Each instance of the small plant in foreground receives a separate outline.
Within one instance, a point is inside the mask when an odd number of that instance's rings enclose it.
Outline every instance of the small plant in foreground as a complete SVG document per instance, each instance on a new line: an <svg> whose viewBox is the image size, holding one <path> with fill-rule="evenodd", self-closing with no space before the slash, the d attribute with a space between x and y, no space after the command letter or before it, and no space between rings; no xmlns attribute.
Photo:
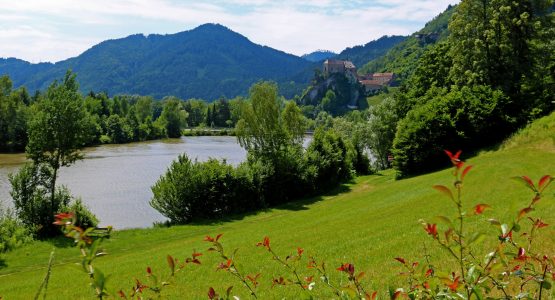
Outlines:
<svg viewBox="0 0 555 300"><path fill-rule="evenodd" d="M80 250L82 259L81 264L84 272L87 273L90 279L90 284L98 298L102 299L109 294L106 288L106 282L107 278L102 271L95 267L94 267L93 263L96 258L106 255L106 252L100 248L102 241L110 236L111 231L111 227L109 227L105 230L98 230L92 227L85 230L75 225L76 219L74 213L61 213L54 216L56 220L53 224L62 226L63 231L66 236L74 239L76 245Z"/></svg>
<svg viewBox="0 0 555 300"><path fill-rule="evenodd" d="M531 201L519 211L511 222L503 223L495 219L487 219L489 223L497 227L499 231L495 248L483 255L478 252L476 246L488 238L484 232L471 232L465 227L467 219L479 216L492 207L483 203L476 204L470 212L464 211L462 194L464 178L472 168L460 160L460 151L454 154L449 151L445 151L454 166L454 182L452 188L442 185L437 185L433 187L452 201L457 211L456 219L452 220L444 215L436 218L445 224L445 228L438 228L438 224L422 221L423 228L431 238L454 259L457 270L442 271L435 268L429 263L420 267L417 262L411 264L403 258L396 258L404 267L406 272L400 273L407 277L409 286L406 290L402 289L392 290L390 293L393 299L403 295L412 299L430 299L434 298L455 299L493 299L543 299L547 290L551 289L551 281L555 279L555 255L538 252L533 246L539 231L548 226L540 218L528 216L535 210L536 205L542 198L542 193L555 178L548 175L542 177L536 186L528 176L515 177L514 179L525 184L533 193ZM530 229L526 231L522 230L526 222Z"/></svg>
<svg viewBox="0 0 555 300"><path fill-rule="evenodd" d="M218 234L216 237L206 236L204 241L211 243L213 245L207 250L217 252L223 260L218 266L216 270L223 270L227 272L239 280L245 288L249 291L251 296L256 299L257 298L256 289L258 285L258 278L261 274L251 275L245 275L239 271L235 262L235 256L238 250L239 249L235 249L232 255L228 255L225 253L223 245L219 241L223 234ZM210 299L219 299L212 286L208 294ZM227 293L228 299L231 292L232 286L227 289Z"/></svg>

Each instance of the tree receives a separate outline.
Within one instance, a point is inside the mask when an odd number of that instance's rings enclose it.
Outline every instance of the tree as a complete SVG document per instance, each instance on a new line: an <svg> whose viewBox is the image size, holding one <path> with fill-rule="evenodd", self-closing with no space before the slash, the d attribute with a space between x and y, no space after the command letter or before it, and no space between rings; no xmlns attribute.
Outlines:
<svg viewBox="0 0 555 300"><path fill-rule="evenodd" d="M552 0L463 0L457 8L449 27L451 34L449 40L451 46L450 55L453 59L453 66L450 72L450 76L454 83L460 86L487 85L501 90L514 101L508 112L513 117L519 117L521 122L525 120L525 112L535 106L531 99L541 97L543 102L548 102L552 99L545 100L546 95L552 95L547 90L547 85L540 84L548 71L548 64L545 60L545 55L550 56L553 52L545 52L547 44L553 39L552 28L555 24L553 22L553 14L548 13L548 9L552 6ZM525 88L528 86L535 87L530 89Z"/></svg>
<svg viewBox="0 0 555 300"><path fill-rule="evenodd" d="M241 111L241 118L236 126L238 140L241 146L251 153L261 156L272 157L278 154L287 147L302 147L302 138L304 134L303 125L299 120L302 119L302 114L294 102L290 102L287 114L282 115L281 110L282 103L277 93L278 89L276 84L267 82L260 82L253 85L250 90L250 102L243 103ZM288 120L284 122L284 116Z"/></svg>
<svg viewBox="0 0 555 300"><path fill-rule="evenodd" d="M177 138L181 137L181 131L182 127L186 122L187 115L186 111L182 110L181 106L181 102L178 98L170 97L164 101L162 113L160 117L164 126L166 130L167 136L171 138Z"/></svg>
<svg viewBox="0 0 555 300"><path fill-rule="evenodd" d="M379 169L384 169L388 167L388 162L387 158L391 151L391 150L397 129L397 124L399 120L399 117L396 112L396 104L394 99L388 96L383 102L378 105L374 106L370 109L368 124L368 135L366 141L376 160L376 164Z"/></svg>
<svg viewBox="0 0 555 300"><path fill-rule="evenodd" d="M37 104L34 115L29 124L29 140L26 150L27 155L37 165L45 163L52 169L49 186L50 192L50 202L47 209L52 216L57 212L58 206L55 199L57 174L60 167L70 165L82 157L78 149L84 145L88 137L87 131L90 127L87 123L88 119L74 74L68 71L61 83L55 82L51 84L43 98Z"/></svg>

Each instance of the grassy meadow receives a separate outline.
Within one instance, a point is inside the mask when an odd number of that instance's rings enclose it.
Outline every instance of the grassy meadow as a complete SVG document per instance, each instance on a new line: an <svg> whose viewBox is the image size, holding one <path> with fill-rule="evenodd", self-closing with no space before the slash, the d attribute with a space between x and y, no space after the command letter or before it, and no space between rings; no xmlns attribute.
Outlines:
<svg viewBox="0 0 555 300"><path fill-rule="evenodd" d="M203 253L200 265L189 265L177 274L162 294L170 299L206 299L209 287L213 287L222 295L228 286L234 285L233 294L243 299L249 299L248 291L232 276L216 269L221 260L216 253L206 251L210 245L202 240L207 235L213 236L223 233L221 240L228 252L239 249L235 260L241 272L248 274L261 273L259 295L263 299L296 299L300 288L294 286L278 286L271 288L272 278L288 274L264 249L254 246L266 236L270 236L273 250L284 256L296 252L296 247L305 248L305 257L299 267L300 273L307 277L314 272L306 268L307 256L313 256L326 262L333 282L345 282L346 277L335 270L341 263L352 262L358 271L367 272L363 282L367 290L377 290L384 296L389 286L401 286L403 279L397 274L403 270L394 257L403 257L413 261L423 261L425 251L432 255L433 264L450 267L445 255L420 226L419 219L435 222L438 215L455 216L456 207L431 187L436 184L450 185L452 181L451 169L397 181L390 170L374 175L356 178L333 193L223 222L159 228L116 231L103 245L109 255L97 259L96 266L109 276L109 287L112 292L131 290L136 278L146 282L146 269L149 265L155 274L169 275L165 256L170 254L181 260L190 256L193 250ZM492 217L509 223L520 209L527 206L533 194L523 186L509 177L527 175L537 181L544 174L555 175L555 113L537 122L496 149L482 152L473 157L461 156L475 167L466 178L463 193L465 208L469 210L478 203L487 203L494 208L483 215L470 218L468 228L486 230L492 233L480 246L478 253L486 255L487 246L496 243L496 228L485 221ZM76 263L80 261L78 249L72 247L70 239L35 242L2 256L0 260L0 294L4 300L33 298L45 275L50 253L54 250L54 264L48 286L48 299L92 299L94 294L88 286L88 278ZM555 186L550 186L533 215L542 217L545 223L555 225ZM543 232L538 246L551 252L555 249L555 226L550 226ZM318 280L312 295L316 298L330 298L332 292Z"/></svg>

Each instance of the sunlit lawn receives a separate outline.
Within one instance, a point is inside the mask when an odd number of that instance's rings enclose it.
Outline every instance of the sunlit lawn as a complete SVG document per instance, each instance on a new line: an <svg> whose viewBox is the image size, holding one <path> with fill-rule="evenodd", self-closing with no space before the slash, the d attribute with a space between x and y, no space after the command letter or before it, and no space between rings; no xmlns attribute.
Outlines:
<svg viewBox="0 0 555 300"><path fill-rule="evenodd" d="M215 269L220 260L216 253L205 251L210 246L203 240L205 236L223 233L222 241L229 253L238 248L236 262L243 273L252 274L261 273L259 296L263 299L297 298L298 286L271 287L272 278L287 274L281 265L272 260L267 251L254 245L266 236L270 236L272 248L278 253L285 255L295 252L297 247L304 247L306 256L314 256L327 263L332 281L337 283L346 279L335 269L343 262L354 263L357 271L364 271L367 275L363 281L368 290L379 290L384 296L389 286L402 284L399 263L393 259L398 256L422 261L425 245L436 264L449 265L445 257L421 227L419 219L434 221L434 216L443 215L454 216L455 209L448 200L430 187L435 184L451 184L451 169L395 182L392 170L375 175L356 178L353 183L346 185L340 193L306 201L217 224L180 226L165 228L118 231L104 245L109 254L97 260L97 267L111 276L109 280L110 291L129 291L137 278L144 282L146 275L146 267L150 266L156 274L168 275L166 255L170 254L181 259L189 256L194 249L203 253L201 266L188 266L177 274L171 285L165 288L163 295L173 299L206 299L209 286L223 294L227 287L233 285L233 294L248 300L248 292L230 275ZM536 180L545 174L555 174L555 147L549 141L538 147L523 145L500 151L486 152L469 159L468 163L476 166L467 177L464 188L465 205L467 209L478 203L489 203L494 209L483 216L473 217L468 225L471 230L480 228L492 232L491 236L483 244L484 248L496 240L495 228L486 223L487 218L494 217L509 223L519 209L527 205L531 197L530 192L509 177L527 174ZM7 299L32 299L44 277L50 252L55 250L55 261L48 287L48 299L93 299L92 291L88 286L88 278L75 263L79 261L77 249L70 247L66 240L55 241L37 242L3 256L0 272L0 295ZM555 185L550 188L534 214L541 215L546 224L555 224ZM548 227L544 233L540 247L553 251L555 244L554 227ZM329 289L318 281L312 294L317 298L328 298L332 296ZM314 275L307 267L305 259L299 267L304 276Z"/></svg>

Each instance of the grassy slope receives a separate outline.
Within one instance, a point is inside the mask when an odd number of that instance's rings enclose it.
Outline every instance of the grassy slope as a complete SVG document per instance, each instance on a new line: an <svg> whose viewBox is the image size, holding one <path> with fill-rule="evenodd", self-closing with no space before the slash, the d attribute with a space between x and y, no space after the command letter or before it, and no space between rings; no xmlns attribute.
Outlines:
<svg viewBox="0 0 555 300"><path fill-rule="evenodd" d="M293 297L298 290L294 287L270 287L271 278L285 272L269 258L268 253L254 245L266 235L270 236L273 248L279 253L289 254L298 246L305 247L307 255L314 255L326 261L334 282L342 278L334 268L343 262L353 262L358 270L364 271L369 275L364 282L369 288L385 291L389 282L399 282L396 274L402 270L393 258L399 256L421 259L424 241L437 262L443 257L440 251L431 247L432 243L420 226L418 220L423 217L429 220L438 215L454 215L454 209L449 202L430 187L435 184L450 184L450 169L396 182L390 170L378 175L357 178L355 182L346 186L350 191L293 204L226 223L116 232L111 240L104 244L110 255L98 259L98 267L111 276L110 285L113 290L130 289L135 278L145 279L145 267L150 265L157 274L167 270L165 257L168 253L183 259L195 249L205 252L201 266L188 267L176 276L176 286L169 287L163 294L173 299L205 299L208 287L212 286L222 292L228 285L235 285L234 292L247 300L248 295L238 282L222 271L216 273L215 268L219 260L214 253L206 253L207 244L202 241L205 235L224 233L223 242L227 249L239 248L237 262L245 273L262 273L262 298ZM508 141L502 150L485 152L468 160L475 167L466 180L464 194L468 208L479 202L492 204L494 210L470 221L469 228L484 227L486 218L493 216L508 222L519 208L527 204L531 195L524 187L507 178L519 175L528 175L536 179L545 174L555 174L555 113ZM76 249L69 247L57 247L51 242L37 242L4 256L5 267L0 270L0 294L7 299L28 299L32 297L45 274L45 267L50 251L56 247L55 263L48 289L50 299L92 299L91 291L87 286L87 278L75 265L78 254ZM541 214L547 224L555 224L555 186L551 186L540 206ZM555 247L554 228L548 227L541 246L552 251ZM329 297L329 290L319 284L315 296Z"/></svg>

